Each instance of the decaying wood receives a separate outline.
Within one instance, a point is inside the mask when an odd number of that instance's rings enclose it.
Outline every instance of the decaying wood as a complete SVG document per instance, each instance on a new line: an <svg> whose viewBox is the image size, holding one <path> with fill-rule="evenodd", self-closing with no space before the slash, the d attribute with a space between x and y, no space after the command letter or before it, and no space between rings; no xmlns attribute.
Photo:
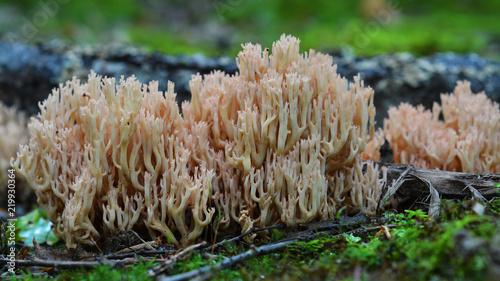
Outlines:
<svg viewBox="0 0 500 281"><path fill-rule="evenodd" d="M399 175L396 181L388 188L386 190L382 198L378 203L377 210L380 210L380 205L385 206L386 204L393 196L399 189L405 180L409 172L414 169L411 165L404 170L404 172ZM387 182L391 182L390 180Z"/></svg>
<svg viewBox="0 0 500 281"><path fill-rule="evenodd" d="M411 165L378 163L387 167L388 186L399 184L396 192L390 194L386 193L385 195L391 197L391 206L399 210L408 208L416 204L431 194L435 197L437 193L429 191L435 189L441 199L457 199L476 198L480 200L490 200L496 197L500 197L500 188L495 187L495 183L500 183L500 174L489 174L453 172L437 170L415 168ZM384 196L383 199L389 199Z"/></svg>

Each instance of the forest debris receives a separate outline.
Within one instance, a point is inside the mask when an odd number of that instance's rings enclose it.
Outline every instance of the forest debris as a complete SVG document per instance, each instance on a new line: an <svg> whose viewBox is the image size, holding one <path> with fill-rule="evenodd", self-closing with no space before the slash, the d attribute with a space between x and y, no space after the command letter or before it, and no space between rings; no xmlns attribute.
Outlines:
<svg viewBox="0 0 500 281"><path fill-rule="evenodd" d="M430 200L428 214L430 218L434 218L438 216L439 214L439 210L440 202L441 202L439 194L432 184L428 179L422 178L417 175L416 176L416 177L427 184L429 188L429 194Z"/></svg>
<svg viewBox="0 0 500 281"><path fill-rule="evenodd" d="M279 229L281 230L286 228L286 225L283 223L279 223L279 224L272 226L261 228L252 228L250 229L246 232L230 239L226 239L213 245L209 246L206 250L210 249L213 252L222 246L228 243L240 241L248 235L272 229Z"/></svg>
<svg viewBox="0 0 500 281"><path fill-rule="evenodd" d="M377 207L378 210L381 206L383 208L384 206L392 196L396 193L403 183L404 182L407 175L413 168L414 170L413 166L408 165L408 166L404 172L399 175L398 179L394 183L385 193L381 201ZM389 183L389 178L388 181Z"/></svg>
<svg viewBox="0 0 500 281"><path fill-rule="evenodd" d="M482 202L486 202L487 201L484 197L484 196L479 193L476 189L469 184L468 185L467 183L466 188L468 188L471 193L472 197Z"/></svg>
<svg viewBox="0 0 500 281"><path fill-rule="evenodd" d="M500 191L494 184L500 182L500 174L489 174L467 173L415 168L411 165L379 163L387 167L387 183L397 179L393 187L388 189L379 206L383 207L382 202L387 202L390 197L391 207L398 210L402 210L422 207L414 203L423 196L427 196L431 193L429 185L431 185L439 195L441 199L462 199L482 196L486 201L496 197L500 197Z"/></svg>
<svg viewBox="0 0 500 281"><path fill-rule="evenodd" d="M187 272L172 276L168 276L161 274L156 276L156 280L161 281L174 281L193 280L195 279L199 281L210 279L215 272L240 264L252 258L272 253L278 253L284 251L288 245L294 242L303 241L309 241L314 239L320 233L332 234L332 230L324 230L326 231L312 233L306 236L297 237L293 239L273 243L258 247L252 245L249 250L240 254L227 258L221 262L212 266L208 266ZM366 233L375 231L380 229L380 226L372 227L366 227L362 226L356 229L343 233L343 234ZM396 227L396 225L387 225L386 228L391 228ZM342 234L336 234L335 236L340 237Z"/></svg>
<svg viewBox="0 0 500 281"><path fill-rule="evenodd" d="M191 245L175 254L176 255L171 256L167 259L160 265L152 268L150 275L158 275L163 273L169 270L171 267L173 265L179 261L191 255L193 252L206 246L207 242L206 243L205 241L198 244Z"/></svg>
<svg viewBox="0 0 500 281"><path fill-rule="evenodd" d="M384 235L389 239L393 238L392 237L391 233L390 232L388 227L384 225L380 226L380 231L376 233L376 236L380 236Z"/></svg>
<svg viewBox="0 0 500 281"><path fill-rule="evenodd" d="M53 262L60 261L70 261L87 259L96 257L96 254L90 253L80 248L74 249L67 249L61 250L50 247L43 247L39 245L37 241L33 239L33 246L32 250L33 250L32 254L27 257L33 261L49 261Z"/></svg>
<svg viewBox="0 0 500 281"><path fill-rule="evenodd" d="M116 254L122 254L127 253L134 252L134 253L144 249L151 250L155 250L157 249L159 245L158 242L154 241L148 241L150 242L146 242L132 246L125 248L116 252Z"/></svg>
<svg viewBox="0 0 500 281"><path fill-rule="evenodd" d="M155 241L147 242L142 239L134 230L130 230L125 232L116 234L112 237L106 241L104 248L104 254L110 254L115 253L117 254L124 253L141 249L144 247L154 251L155 247L153 247Z"/></svg>

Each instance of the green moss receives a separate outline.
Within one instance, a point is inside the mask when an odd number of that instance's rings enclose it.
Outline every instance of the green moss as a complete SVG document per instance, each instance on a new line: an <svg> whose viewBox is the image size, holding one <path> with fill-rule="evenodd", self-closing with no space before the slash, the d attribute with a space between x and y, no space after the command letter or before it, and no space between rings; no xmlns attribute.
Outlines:
<svg viewBox="0 0 500 281"><path fill-rule="evenodd" d="M363 280L379 279L416 280L482 280L489 277L490 258L488 247L493 238L500 233L499 219L500 215L500 200L497 199L486 205L484 214L479 215L475 213L473 206L480 203L472 201L462 201L442 200L440 217L432 219L421 210L409 210L401 214L387 213L383 215L387 225L395 225L390 231L392 238L388 238L384 235L377 235L376 231L337 235L320 234L314 240L307 242L297 242L289 245L283 253L276 253L252 259L233 268L222 270L216 274L215 280L279 280L283 279L296 280L323 280L327 279L352 280L354 272L358 272ZM55 275L55 280L147 280L147 269L154 262L150 261L117 268L101 266L93 270L85 270L63 271ZM225 252L217 259L206 259L198 252L187 259L179 262L172 267L170 274L177 274L220 262L225 258L245 251L249 248L238 244L226 247ZM469 240L482 241L476 250L465 256L459 245L458 236L465 233ZM38 280L31 275L25 274L20 280ZM283 232L274 238L282 237Z"/></svg>
<svg viewBox="0 0 500 281"><path fill-rule="evenodd" d="M390 222L399 225L391 231L392 239L372 234L367 236L343 235L339 237L323 236L309 242L300 242L290 245L285 253L267 256L241 266L237 269L224 271L218 276L218 280L229 280L235 277L248 280L264 277L272 279L291 278L291 280L333 278L337 279L350 278L355 268L361 268L363 277L368 280L378 276L384 278L403 280L451 280L480 280L487 277L489 258L486 248L482 248L469 258L461 257L454 241L458 231L468 230L474 237L488 242L499 231L498 218L494 213L498 208L496 201L487 208L488 215L476 215L471 209L472 202L443 201L442 214L438 221L429 219L427 215L421 211L409 211L404 214L386 214Z"/></svg>

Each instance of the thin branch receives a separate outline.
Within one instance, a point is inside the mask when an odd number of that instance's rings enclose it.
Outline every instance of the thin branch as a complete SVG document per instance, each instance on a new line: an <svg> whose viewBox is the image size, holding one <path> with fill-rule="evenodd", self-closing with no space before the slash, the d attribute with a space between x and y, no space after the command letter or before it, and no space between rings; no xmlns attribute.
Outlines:
<svg viewBox="0 0 500 281"><path fill-rule="evenodd" d="M200 249L206 246L208 242L203 242L198 244L192 245L184 249L178 253L172 256L167 259L161 264L153 268L152 269L151 275L156 275L161 274L169 270L171 266L183 259L187 257L195 251Z"/></svg>
<svg viewBox="0 0 500 281"><path fill-rule="evenodd" d="M131 257L133 257L137 255L145 256L160 255L165 255L174 252L173 250L149 250L141 249L141 250L134 252L125 253L119 254L113 254L105 255L104 257L108 259L121 259Z"/></svg>
<svg viewBox="0 0 500 281"><path fill-rule="evenodd" d="M109 261L111 260L104 259L96 261L67 261L45 260L14 260L16 267L44 267L48 268L69 269L82 268L87 269L91 269L101 265L107 265L113 267L120 265L120 266L132 264L135 264L139 262L148 262L152 260L158 262L162 262L166 259L149 258L139 259L132 258L134 259L130 259L117 260ZM6 264L13 261L9 259L0 258L0 264Z"/></svg>
<svg viewBox="0 0 500 281"><path fill-rule="evenodd" d="M294 239L289 241L276 243L256 248L251 246L250 250L238 255L228 258L217 264L213 266L208 266L194 270L184 273L172 276L159 276L157 280L169 281L173 281L190 280L196 278L200 281L209 279L213 271L217 271L231 267L237 264L258 256L265 255L270 253L281 252L285 250L287 245L293 242L299 241L298 239Z"/></svg>
<svg viewBox="0 0 500 281"><path fill-rule="evenodd" d="M286 224L282 223L279 223L279 224L267 227L261 228L252 228L246 232L238 236L234 237L233 238L221 241L204 249L204 251L211 250L212 252L224 245L231 242L236 242L241 240L245 237L253 233L255 233L272 229L279 229L281 230L286 228Z"/></svg>
<svg viewBox="0 0 500 281"><path fill-rule="evenodd" d="M106 264L110 264L110 262L106 260L96 261L64 261L42 260L15 260L16 267L29 267L33 266L42 267L49 267L65 269L72 268L94 268L94 267ZM0 263L6 263L11 261L7 259L0 259Z"/></svg>
<svg viewBox="0 0 500 281"><path fill-rule="evenodd" d="M475 188L472 185L475 181L472 182L465 185L467 186L463 189L468 188L470 192L472 197L483 202L485 202L487 201L485 197ZM480 180L481 175L478 175L477 180Z"/></svg>

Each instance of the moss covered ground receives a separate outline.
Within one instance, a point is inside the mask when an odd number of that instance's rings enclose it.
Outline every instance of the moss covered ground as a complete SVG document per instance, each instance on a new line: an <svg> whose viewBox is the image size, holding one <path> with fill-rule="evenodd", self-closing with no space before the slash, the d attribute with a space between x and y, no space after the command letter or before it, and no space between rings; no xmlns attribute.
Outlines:
<svg viewBox="0 0 500 281"><path fill-rule="evenodd" d="M459 201L443 200L439 217L431 218L420 209L397 214L388 210L379 217L387 227L387 233L380 231L362 231L371 225L360 225L354 228L361 230L333 235L318 235L315 239L308 242L296 242L288 245L284 252L274 253L249 260L234 267L216 272L211 277L215 280L358 280L496 280L500 273L500 198L488 203L479 203L473 200ZM39 272L21 273L16 280L37 280L49 277L55 280L153 280L148 274L148 268L160 263L148 258L135 257L140 261L130 265L115 267L105 265L89 270L55 270L47 268ZM204 258L202 253L194 253L187 258L176 263L170 270L169 274L173 275L214 264L249 249L247 244L227 244L213 259ZM278 230L273 230L273 240L280 240L284 235ZM343 230L354 229L352 225Z"/></svg>

